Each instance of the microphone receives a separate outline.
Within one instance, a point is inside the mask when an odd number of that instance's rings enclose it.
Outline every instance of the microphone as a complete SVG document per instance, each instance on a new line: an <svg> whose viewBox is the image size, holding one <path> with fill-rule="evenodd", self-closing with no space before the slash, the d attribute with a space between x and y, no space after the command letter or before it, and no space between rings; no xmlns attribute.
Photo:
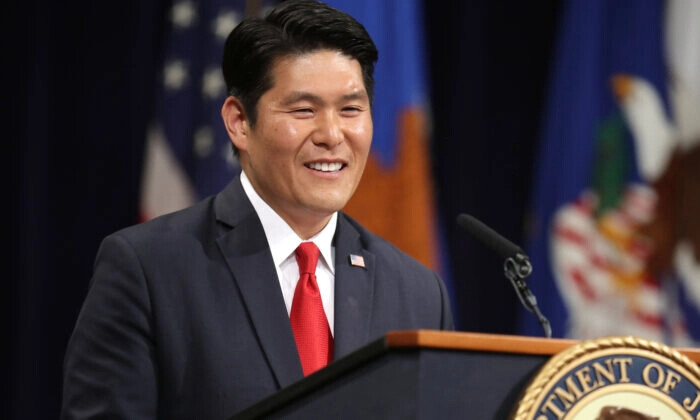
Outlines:
<svg viewBox="0 0 700 420"><path fill-rule="evenodd" d="M501 256L504 260L504 273L513 286L518 297L525 308L536 315L545 332L547 338L551 338L551 327L549 322L539 309L537 305L537 301L525 282L525 278L532 274L532 267L528 257L521 248L502 236L479 220L470 215L462 213L457 216L457 224L483 244Z"/></svg>
<svg viewBox="0 0 700 420"><path fill-rule="evenodd" d="M519 253L524 254L521 248L502 236L479 220L470 215L463 213L457 216L457 223L464 229L485 245L490 248L498 254L504 259L510 257L514 256Z"/></svg>

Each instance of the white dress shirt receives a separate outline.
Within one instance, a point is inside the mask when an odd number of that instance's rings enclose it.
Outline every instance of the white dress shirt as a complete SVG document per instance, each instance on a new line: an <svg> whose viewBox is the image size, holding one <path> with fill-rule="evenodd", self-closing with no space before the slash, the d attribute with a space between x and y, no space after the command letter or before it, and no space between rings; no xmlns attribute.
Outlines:
<svg viewBox="0 0 700 420"><path fill-rule="evenodd" d="M295 255L295 250L303 241L282 218L260 197L251 184L244 171L242 170L240 178L244 191L252 204L262 224L270 249L288 314L290 313L296 285L299 279L299 270ZM308 240L315 243L321 252L316 268L316 277L324 309L332 335L334 331L334 273L335 249L332 245L337 223L337 212L335 212L325 227L317 234Z"/></svg>

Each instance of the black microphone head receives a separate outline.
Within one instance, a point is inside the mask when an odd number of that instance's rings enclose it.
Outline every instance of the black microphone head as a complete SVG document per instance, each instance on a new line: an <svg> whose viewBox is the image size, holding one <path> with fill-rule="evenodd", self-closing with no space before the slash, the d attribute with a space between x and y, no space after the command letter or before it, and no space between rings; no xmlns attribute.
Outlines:
<svg viewBox="0 0 700 420"><path fill-rule="evenodd" d="M525 255L524 251L518 246L511 242L477 219L470 215L462 213L457 216L457 223L464 229L485 245L497 253L503 258L506 259L519 254Z"/></svg>

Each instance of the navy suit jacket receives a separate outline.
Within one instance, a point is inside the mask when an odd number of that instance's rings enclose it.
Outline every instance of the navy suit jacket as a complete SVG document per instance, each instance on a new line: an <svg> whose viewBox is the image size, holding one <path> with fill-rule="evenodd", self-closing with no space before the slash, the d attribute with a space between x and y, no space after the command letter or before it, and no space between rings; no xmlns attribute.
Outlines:
<svg viewBox="0 0 700 420"><path fill-rule="evenodd" d="M304 378L277 275L261 223L237 177L220 193L187 209L123 230L106 237L99 249L90 288L67 349L64 367L62 418L109 417L132 419L149 418L226 418L287 385ZM384 240L364 229L348 216L340 212L335 237L335 297L334 360L395 329L453 329L453 322L444 285L437 275ZM365 268L349 264L349 254L363 255Z"/></svg>

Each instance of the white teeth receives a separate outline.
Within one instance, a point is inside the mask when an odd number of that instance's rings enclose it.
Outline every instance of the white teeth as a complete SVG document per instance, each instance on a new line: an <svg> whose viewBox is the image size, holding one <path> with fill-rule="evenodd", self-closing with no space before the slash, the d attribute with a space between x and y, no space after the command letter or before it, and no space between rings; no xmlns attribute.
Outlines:
<svg viewBox="0 0 700 420"><path fill-rule="evenodd" d="M320 171L325 172L334 172L338 171L343 167L342 163L336 163L338 162L330 163L325 162L321 163L315 162L307 165L309 168Z"/></svg>

